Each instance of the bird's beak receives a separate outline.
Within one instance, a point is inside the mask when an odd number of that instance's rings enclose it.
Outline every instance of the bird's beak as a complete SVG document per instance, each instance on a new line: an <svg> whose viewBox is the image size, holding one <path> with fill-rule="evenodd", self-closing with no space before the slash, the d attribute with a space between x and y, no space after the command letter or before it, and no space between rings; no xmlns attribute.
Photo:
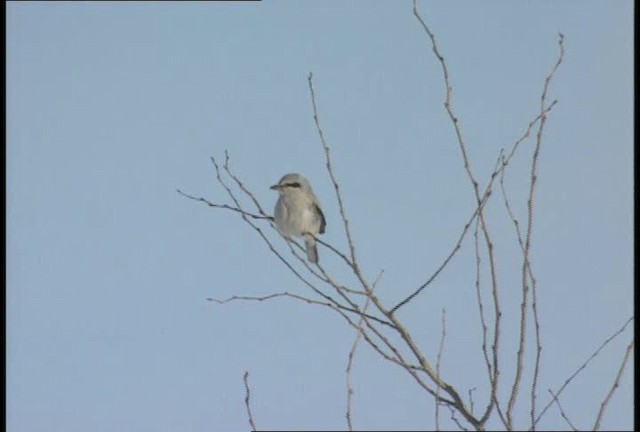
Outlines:
<svg viewBox="0 0 640 432"><path fill-rule="evenodd" d="M273 190L277 190L281 187L280 186L276 184L276 185L269 186L271 187L269 188Z"/></svg>

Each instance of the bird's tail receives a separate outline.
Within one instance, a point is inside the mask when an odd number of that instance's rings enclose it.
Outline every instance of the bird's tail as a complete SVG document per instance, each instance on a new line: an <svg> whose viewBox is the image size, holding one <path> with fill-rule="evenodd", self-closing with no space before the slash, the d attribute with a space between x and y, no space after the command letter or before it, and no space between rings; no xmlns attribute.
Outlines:
<svg viewBox="0 0 640 432"><path fill-rule="evenodd" d="M318 256L316 242L314 237L310 235L306 235L305 238L306 251L308 260L313 263L317 263L318 261Z"/></svg>

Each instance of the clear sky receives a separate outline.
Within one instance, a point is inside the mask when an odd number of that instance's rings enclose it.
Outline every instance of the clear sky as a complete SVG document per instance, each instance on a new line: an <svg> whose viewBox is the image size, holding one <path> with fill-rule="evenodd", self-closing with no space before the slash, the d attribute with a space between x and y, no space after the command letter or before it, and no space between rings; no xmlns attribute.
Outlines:
<svg viewBox="0 0 640 432"><path fill-rule="evenodd" d="M211 208L177 195L176 188L223 204L230 201L216 182L210 156L222 159L227 149L235 171L270 211L277 195L267 188L287 172L297 171L309 178L328 218L324 240L346 251L337 204L314 123L306 77L312 71L319 110L365 275L372 280L384 268L377 293L387 305L399 301L433 273L452 248L473 207L473 195L446 111L441 70L407 1L298 2L266 1L260 3L8 2L7 7L7 417L8 431L247 431L242 374L250 370L254 416L259 429L345 429L345 367L355 331L330 310L285 299L215 305L205 299L286 291L311 295L235 213ZM633 313L633 145L633 1L532 2L491 1L487 2L421 2L421 10L436 36L452 77L453 101L476 177L485 184L501 148L509 148L538 112L543 81L558 57L557 32L565 33L566 57L549 89L549 100L559 99L547 122L539 161L531 262L537 278L543 350L538 402L541 406L608 336L612 335ZM447 336L440 373L464 392L474 387L477 407L486 399L486 375L480 349L472 234L451 264L421 296L397 314L433 362L440 341L441 311L446 308ZM354 427L364 429L433 429L433 403L405 372L383 360L362 344L354 362ZM502 297L504 354L502 396L513 379L520 294L519 274L521 261L512 227L497 190L487 208L496 248ZM560 398L565 411L579 429L590 428L633 336L631 326L590 364ZM630 363L603 419L602 429L633 429L632 368ZM525 221L528 172L534 140L528 139L507 173L506 184L519 220ZM346 283L353 281L326 248L319 248L321 262ZM568 428L554 406L539 425L544 428ZM528 405L516 404L516 426L528 426ZM262 223L277 246L287 254L283 240ZM483 270L482 288L488 300L488 273ZM442 428L453 427L446 411ZM525 360L532 367L532 344Z"/></svg>

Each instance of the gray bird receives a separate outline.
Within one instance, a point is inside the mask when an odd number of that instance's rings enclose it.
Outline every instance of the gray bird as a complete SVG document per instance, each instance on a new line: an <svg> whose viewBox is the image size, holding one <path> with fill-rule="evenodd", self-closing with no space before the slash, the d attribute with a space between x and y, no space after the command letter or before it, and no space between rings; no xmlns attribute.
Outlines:
<svg viewBox="0 0 640 432"><path fill-rule="evenodd" d="M306 251L308 260L313 263L317 263L318 259L315 235L324 233L326 222L318 200L314 194L308 180L301 175L294 172L283 176L278 183L270 188L278 191L279 197L274 210L274 218L278 229L282 235L289 239L293 236L302 236L305 240Z"/></svg>

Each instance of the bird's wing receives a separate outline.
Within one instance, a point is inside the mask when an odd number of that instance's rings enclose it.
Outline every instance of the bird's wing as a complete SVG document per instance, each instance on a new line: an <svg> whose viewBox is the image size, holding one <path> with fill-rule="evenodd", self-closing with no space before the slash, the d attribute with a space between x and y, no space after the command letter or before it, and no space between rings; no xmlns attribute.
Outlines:
<svg viewBox="0 0 640 432"><path fill-rule="evenodd" d="M319 233L322 234L325 232L326 222L325 217L321 209L318 204L314 202L313 205L317 215L319 216L320 220L320 226Z"/></svg>
<svg viewBox="0 0 640 432"><path fill-rule="evenodd" d="M287 207L284 202L282 197L279 197L274 210L274 218L279 229L280 230L286 220L288 215Z"/></svg>

